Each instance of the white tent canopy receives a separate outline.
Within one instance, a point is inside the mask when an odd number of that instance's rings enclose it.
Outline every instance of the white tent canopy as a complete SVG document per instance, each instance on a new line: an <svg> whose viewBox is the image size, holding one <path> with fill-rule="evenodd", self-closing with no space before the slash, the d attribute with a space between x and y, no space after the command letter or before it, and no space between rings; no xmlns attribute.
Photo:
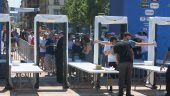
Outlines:
<svg viewBox="0 0 170 96"><path fill-rule="evenodd" d="M9 14L0 14L0 22L9 22L10 20L10 18Z"/></svg>
<svg viewBox="0 0 170 96"><path fill-rule="evenodd" d="M126 16L95 16L95 30L93 31L95 31L94 35L94 39L97 40L98 40L98 39L99 35L98 37L99 31L99 23L104 24L128 24L128 21ZM98 51L99 47L98 44L95 44L94 47L94 64L98 64L98 56L99 52Z"/></svg>
<svg viewBox="0 0 170 96"><path fill-rule="evenodd" d="M37 22L52 23L66 23L66 32L68 35L68 17L65 15L57 15L43 14L37 14L34 19L34 37L38 36L37 35L37 23L36 25ZM37 56L36 58L37 55L37 51L36 53L37 49L37 46L38 48L37 43L35 38L34 40L35 44L34 49L35 50L34 55L34 61L38 60L37 59ZM66 37L67 40L66 41L68 41L68 37ZM68 50L66 50L67 52L65 53L68 53ZM65 43L68 44L67 42ZM68 54L67 55L68 57Z"/></svg>

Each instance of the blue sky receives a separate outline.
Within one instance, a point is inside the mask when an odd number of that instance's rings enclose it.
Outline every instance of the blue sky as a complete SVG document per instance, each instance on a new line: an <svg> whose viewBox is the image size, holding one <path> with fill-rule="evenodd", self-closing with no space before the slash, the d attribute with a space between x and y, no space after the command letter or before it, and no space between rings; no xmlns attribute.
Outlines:
<svg viewBox="0 0 170 96"><path fill-rule="evenodd" d="M8 0L9 7L20 7L21 3L21 0Z"/></svg>

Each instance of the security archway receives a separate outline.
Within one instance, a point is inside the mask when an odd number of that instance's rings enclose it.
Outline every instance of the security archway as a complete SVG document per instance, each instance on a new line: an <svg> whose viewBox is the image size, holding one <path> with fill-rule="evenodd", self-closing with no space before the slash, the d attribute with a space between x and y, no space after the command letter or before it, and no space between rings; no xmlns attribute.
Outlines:
<svg viewBox="0 0 170 96"><path fill-rule="evenodd" d="M115 24L126 25L126 31L128 31L128 26L127 28L128 24L128 21L126 16L96 16L95 19L95 24L94 28L95 26L94 39L97 40L99 39L99 24ZM98 44L95 44L94 47L94 62L93 60L94 64L98 64L99 53L99 49L98 51L99 47Z"/></svg>
<svg viewBox="0 0 170 96"><path fill-rule="evenodd" d="M157 30L156 30L158 25L165 26L166 25L170 25L170 17L150 17L149 20L149 29L148 38L148 42L152 42L156 40L157 36L156 34ZM153 66L156 65L157 61L156 63L157 60L156 59L156 47L154 46L148 46L148 60L153 61L154 61ZM151 74L150 76L151 82L154 86L156 82L156 81L154 77L155 77L154 74Z"/></svg>
<svg viewBox="0 0 170 96"><path fill-rule="evenodd" d="M149 20L149 30L148 39L149 41L147 42L152 42L156 40L156 29L157 25L170 25L170 17L150 17ZM154 62L155 58L155 46L148 46L148 60L153 60Z"/></svg>
<svg viewBox="0 0 170 96"><path fill-rule="evenodd" d="M9 50L10 43L9 42L10 38L9 40L9 34L11 31L10 21L10 17L9 14L0 14L0 22L5 23L6 23L6 33L7 31L6 36L6 42L3 43L6 43L5 50L6 58L5 62L6 60L5 65L5 69L4 67L5 73L5 78L6 82L5 89L11 89L11 86L9 82L10 82L9 79L9 63L10 59L9 61L10 55L9 57L10 48Z"/></svg>
<svg viewBox="0 0 170 96"><path fill-rule="evenodd" d="M35 56L34 60L35 60L37 65L39 65L38 57L39 55L38 56L39 52L39 39L38 35L39 37L39 31L38 33L39 27L39 23L64 23L65 27L65 30L63 40L63 45L62 60L61 59L62 63L61 63L62 65L63 75L62 79L63 77L63 87L66 88L68 87L67 78L68 60L68 45L67 47L68 38L67 33L68 35L68 19L66 15L57 15L37 14L34 19L34 33L35 31L34 37L36 37L36 39L34 39L35 45L34 50L35 50L34 54ZM39 77L37 73L37 82L39 82Z"/></svg>

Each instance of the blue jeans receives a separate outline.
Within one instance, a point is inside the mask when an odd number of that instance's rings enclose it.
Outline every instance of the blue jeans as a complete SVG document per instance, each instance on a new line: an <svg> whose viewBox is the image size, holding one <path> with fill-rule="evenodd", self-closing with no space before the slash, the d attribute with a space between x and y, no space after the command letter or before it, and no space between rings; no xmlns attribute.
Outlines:
<svg viewBox="0 0 170 96"><path fill-rule="evenodd" d="M148 52L143 52L145 53L141 53L142 57L142 60L147 60L148 58Z"/></svg>

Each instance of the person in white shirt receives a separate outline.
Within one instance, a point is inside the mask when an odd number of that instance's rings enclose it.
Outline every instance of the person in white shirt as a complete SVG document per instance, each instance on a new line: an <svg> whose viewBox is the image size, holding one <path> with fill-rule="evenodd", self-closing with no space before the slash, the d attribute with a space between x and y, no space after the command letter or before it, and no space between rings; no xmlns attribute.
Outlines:
<svg viewBox="0 0 170 96"><path fill-rule="evenodd" d="M104 50L104 54L108 56L107 60L108 58L108 66L110 67L114 67L116 70L117 65L116 60L116 54L112 53L114 52L113 49L114 45L105 45ZM113 42L115 39L115 37L110 37L110 43L113 44L115 43ZM118 77L116 75L112 74L111 75L110 73L109 78L113 78ZM111 85L109 91L112 92L112 87Z"/></svg>
<svg viewBox="0 0 170 96"><path fill-rule="evenodd" d="M39 43L40 51L39 55L40 61L40 62L42 69L47 69L45 65L44 64L44 60L46 49L45 47L47 35L49 34L45 33L44 34L43 33L41 37L40 35L40 45Z"/></svg>

